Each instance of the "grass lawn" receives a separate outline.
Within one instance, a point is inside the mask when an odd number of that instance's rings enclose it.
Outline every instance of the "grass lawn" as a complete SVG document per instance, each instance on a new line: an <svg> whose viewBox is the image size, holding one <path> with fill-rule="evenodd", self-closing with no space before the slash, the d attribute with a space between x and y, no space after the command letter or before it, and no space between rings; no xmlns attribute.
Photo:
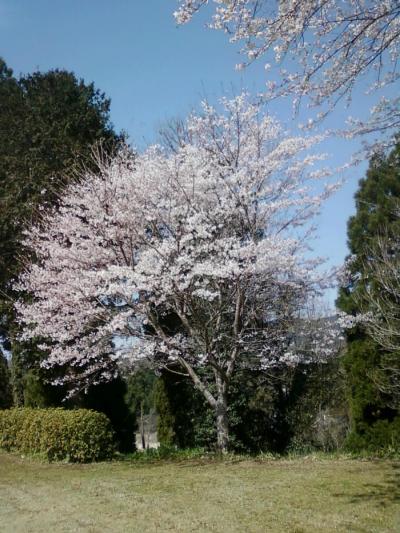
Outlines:
<svg viewBox="0 0 400 533"><path fill-rule="evenodd" d="M236 532L326 532L330 531L353 532L400 532L400 463L385 461L336 460L304 458L295 460L218 462L208 461L159 462L152 464L136 464L128 461L87 465L47 464L10 454L0 453L0 529L1 533L16 532L155 532L173 531Z"/></svg>

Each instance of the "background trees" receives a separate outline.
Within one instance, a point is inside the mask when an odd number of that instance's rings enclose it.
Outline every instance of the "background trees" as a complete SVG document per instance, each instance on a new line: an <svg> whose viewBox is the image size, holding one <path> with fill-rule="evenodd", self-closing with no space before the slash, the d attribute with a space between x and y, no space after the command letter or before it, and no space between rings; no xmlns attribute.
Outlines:
<svg viewBox="0 0 400 533"><path fill-rule="evenodd" d="M341 309L352 315L362 314L368 311L377 312L369 302L369 295L376 290L387 290L381 286L376 270L376 266L379 259L377 252L381 238L386 233L390 235L399 235L400 227L397 213L400 190L399 144L388 155L375 156L371 161L366 178L361 180L359 190L355 196L357 212L348 222L348 245L352 255L348 267L348 278L340 293L337 303ZM393 396L390 389L384 390L379 384L382 378L383 361L387 358L387 347L377 342L366 324L360 323L349 332L347 341L348 345L344 362L347 375L348 386L354 433L359 436L373 435L373 427L380 421L391 422L398 414L398 410L393 405ZM386 440L386 435L382 435L382 440Z"/></svg>
<svg viewBox="0 0 400 533"><path fill-rule="evenodd" d="M390 235L383 234L371 250L369 260L365 267L365 275L368 285L368 291L360 296L359 301L360 310L364 310L363 322L368 333L378 346L382 353L380 364L375 370L372 377L378 388L392 399L390 405L399 411L400 405L400 362L399 358L400 346L399 340L400 330L399 326L400 316L400 272L399 249L399 234Z"/></svg>
<svg viewBox="0 0 400 533"><path fill-rule="evenodd" d="M114 377L116 352L120 361L148 357L156 367L180 366L180 371L189 377L214 411L219 448L224 451L228 444L227 407L229 384L238 367L245 365L267 367L294 365L305 357L328 356L331 344L325 340L321 348L306 342L307 335L301 313L307 302L327 281L317 269L320 261L305 257L308 222L318 210L320 203L336 187L328 186L316 194L311 184L326 176L326 170L310 171L308 167L321 157L300 154L315 143L315 139L282 137L278 124L242 95L234 99L222 101L222 114L205 103L202 115L192 115L187 122L193 140L171 155L154 148L134 159L124 151L109 164L104 164L100 173L86 173L80 182L69 187L57 210L45 215L41 225L31 228L26 243L39 259L21 277L17 289L33 294L32 304L17 306L21 322L25 324L24 338L40 336L45 339L40 348L48 353L47 365L63 367L62 381L96 382ZM117 337L126 338L126 342L115 343ZM202 375L200 368L206 368L210 374Z"/></svg>
<svg viewBox="0 0 400 533"><path fill-rule="evenodd" d="M367 243L362 265L362 270L360 282L364 285L364 290L355 292L354 297L362 317L362 325L366 330L368 335L376 344L380 354L380 360L377 366L371 373L370 377L378 388L386 397L390 406L398 412L400 407L400 362L399 357L400 347L399 336L400 314L399 299L400 295L399 216L399 210L398 183L400 179L400 148L398 144L390 155L380 165L382 182L382 193L388 197L381 197L379 201L387 203L388 214L390 218L381 222L376 236ZM391 178L398 188L388 187L387 176L390 171ZM376 205L371 205L370 212L377 210Z"/></svg>
<svg viewBox="0 0 400 533"><path fill-rule="evenodd" d="M41 372L37 367L32 376L25 377L26 373L36 367L41 355L34 341L27 344L16 343L15 323L12 305L13 294L10 283L21 271L22 258L26 252L21 246L22 232L37 220L41 209L55 204L59 193L74 177L79 169L87 166L93 168L94 162L92 151L95 143L101 142L104 151L111 153L122 139L113 130L109 116L110 100L94 86L76 78L73 73L62 70L55 70L44 73L40 72L15 78L10 68L0 58L0 316L0 335L7 349L12 346L13 385L16 404L24 404L24 388L34 387L30 394L37 397L39 403L52 403L60 400L60 395L49 387L44 386Z"/></svg>
<svg viewBox="0 0 400 533"><path fill-rule="evenodd" d="M327 451L343 447L348 430L348 415L343 372L340 367L339 346L336 354L327 360L310 362L292 367L282 366L266 371L259 368L239 368L230 382L228 394L228 416L230 432L230 449L242 453L256 453L265 452L284 453L291 449L296 451L314 449ZM203 447L212 448L216 439L216 433L213 412L199 391L194 390L188 377L164 371L156 383L154 396L158 417L158 436L161 444L183 448Z"/></svg>
<svg viewBox="0 0 400 533"><path fill-rule="evenodd" d="M103 154L113 154L124 138L116 133L110 121L110 100L91 83L87 84L72 73L64 70L54 70L47 72L36 72L16 78L1 58L0 61L0 317L0 335L3 347L12 352L12 380L15 404L36 407L59 406L69 391L64 387L54 387L49 381L58 377L44 370L39 366L44 354L38 347L38 339L34 338L27 342L18 341L19 328L15 320L13 305L15 294L12 289L12 282L22 270L29 253L21 244L24 231L40 219L41 210L57 205L59 193L85 168L96 169L93 152L100 144ZM134 420L124 400L125 384L118 380L99 389L93 387L85 394L62 405L91 407L107 413L112 421L122 450L133 449Z"/></svg>

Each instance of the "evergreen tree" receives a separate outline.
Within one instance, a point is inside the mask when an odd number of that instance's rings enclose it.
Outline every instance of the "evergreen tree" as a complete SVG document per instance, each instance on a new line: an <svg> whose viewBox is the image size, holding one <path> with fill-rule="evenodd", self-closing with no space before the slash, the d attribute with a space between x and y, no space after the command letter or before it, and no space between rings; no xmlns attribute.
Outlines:
<svg viewBox="0 0 400 533"><path fill-rule="evenodd" d="M146 415L150 414L154 409L154 389L157 378L153 370L145 365L141 366L134 372L126 377L127 392L126 393L126 401L131 411L137 416L142 412Z"/></svg>
<svg viewBox="0 0 400 533"><path fill-rule="evenodd" d="M172 395L168 388L170 382L165 378L161 378L155 383L154 390L154 395L155 407L158 413L157 424L157 434L160 445L168 447L178 444L180 436L176 434L175 427L176 421L172 403L177 396Z"/></svg>
<svg viewBox="0 0 400 533"><path fill-rule="evenodd" d="M13 295L10 285L22 268L24 253L20 243L24 229L37 219L41 207L55 205L58 195L68 181L74 179L76 169L82 166L94 166L92 152L94 144L101 143L106 154L112 152L122 138L115 134L109 118L110 100L94 86L76 78L73 73L62 70L52 70L46 73L38 72L17 78L0 57L0 313L1 319L0 334L5 340L5 347L12 350L12 371L15 401L21 406L24 402L24 384L33 386L37 402L47 404L54 401L37 398L40 388L43 392L49 388L38 386L37 379L42 380L42 373L38 368L33 376L24 379L25 372L36 367L41 355L35 343L21 344L15 340L16 334L12 304Z"/></svg>
<svg viewBox="0 0 400 533"><path fill-rule="evenodd" d="M373 282L364 275L368 256L374 248L379 237L385 232L400 234L400 221L398 215L398 203L400 199L400 146L399 142L390 154L377 156L372 159L365 179L360 180L359 189L355 195L356 213L348 222L348 245L352 259L350 263L350 280L347 286L341 289L337 302L338 307L347 313L355 315L360 312L359 303L362 299L362 295L367 289L367 284ZM350 439L351 444L357 442L357 447L370 445L368 442L375 426L379 431L381 420L390 424L398 414L391 406L391 398L380 391L373 378L374 373L379 367L384 354L368 335L362 326L357 326L347 333L347 350L344 361L350 406L353 433ZM383 441L387 432L382 432ZM374 437L374 442L379 442L378 438ZM382 445L388 444L382 441Z"/></svg>

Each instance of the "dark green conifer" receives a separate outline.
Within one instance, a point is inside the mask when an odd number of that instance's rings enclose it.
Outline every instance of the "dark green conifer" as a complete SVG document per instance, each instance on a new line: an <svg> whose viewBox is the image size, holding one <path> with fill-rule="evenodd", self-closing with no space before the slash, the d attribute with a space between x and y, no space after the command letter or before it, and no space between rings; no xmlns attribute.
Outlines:
<svg viewBox="0 0 400 533"><path fill-rule="evenodd" d="M400 235L400 220L398 216L398 207L400 199L400 143L387 155L376 156L371 161L365 178L359 181L359 189L355 195L356 213L348 222L348 246L353 259L350 266L351 274L349 285L341 289L337 302L339 308L348 313L355 315L361 311L358 303L371 280L364 275L368 256L376 245L377 239L386 232ZM344 361L353 432L350 441L357 448L367 446L374 427L379 428L381 420L391 424L398 414L393 408L390 396L381 392L373 377L385 354L367 334L363 327L359 326L352 329L347 336L347 349ZM383 432L382 439L384 440L387 433ZM389 443L381 442L382 447Z"/></svg>

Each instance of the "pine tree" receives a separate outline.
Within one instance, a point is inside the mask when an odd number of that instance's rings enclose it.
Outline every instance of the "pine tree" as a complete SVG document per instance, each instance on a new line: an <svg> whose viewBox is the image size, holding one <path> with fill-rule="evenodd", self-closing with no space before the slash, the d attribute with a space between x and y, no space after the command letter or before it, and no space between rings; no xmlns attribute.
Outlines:
<svg viewBox="0 0 400 533"><path fill-rule="evenodd" d="M359 189L355 195L356 213L348 222L348 246L353 259L350 264L351 280L347 286L341 289L337 302L339 308L350 314L356 315L360 310L359 306L360 296L366 289L366 276L363 276L367 256L374 247L378 238L385 232L393 232L398 235L400 231L400 221L397 213L400 196L400 144L397 144L390 154L377 156L371 160L366 178L360 180ZM348 333L347 344L347 352L344 359L353 431L350 441L357 446L369 446L368 440L373 432L372 427L380 428L380 421L392 422L398 413L391 407L391 398L380 391L373 378L373 374L380 364L383 354L381 350L367 334L361 326L357 326ZM373 439L377 443L377 437ZM382 441L382 445L388 444ZM384 433L382 439L386 438Z"/></svg>

